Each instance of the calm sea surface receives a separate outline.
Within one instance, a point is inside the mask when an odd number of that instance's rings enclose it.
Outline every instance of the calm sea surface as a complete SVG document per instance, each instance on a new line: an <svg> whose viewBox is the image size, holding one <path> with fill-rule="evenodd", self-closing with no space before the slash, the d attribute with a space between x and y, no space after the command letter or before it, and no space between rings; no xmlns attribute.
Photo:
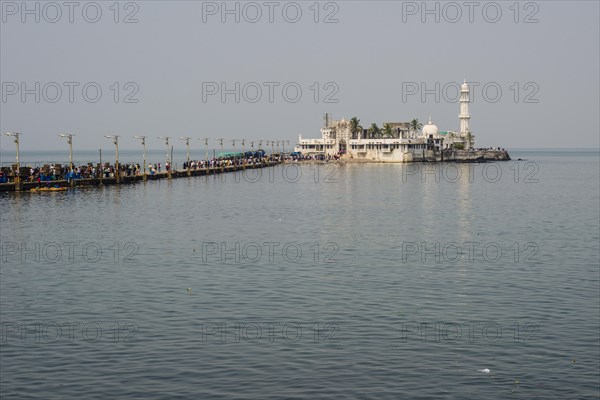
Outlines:
<svg viewBox="0 0 600 400"><path fill-rule="evenodd" d="M179 179L59 193L1 193L0 345L0 391L2 399L213 398L298 398L595 399L599 398L600 232L599 153L595 151L512 151L513 161L496 164L285 166L218 177Z"/></svg>

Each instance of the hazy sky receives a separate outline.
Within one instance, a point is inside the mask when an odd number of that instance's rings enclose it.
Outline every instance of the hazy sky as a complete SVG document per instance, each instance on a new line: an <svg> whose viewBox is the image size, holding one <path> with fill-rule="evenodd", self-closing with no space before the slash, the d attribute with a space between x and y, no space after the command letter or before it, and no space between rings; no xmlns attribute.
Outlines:
<svg viewBox="0 0 600 400"><path fill-rule="evenodd" d="M124 150L140 147L132 135L148 135L148 148L164 148L164 143L156 136L264 139L285 139L295 143L299 135L318 138L324 112L337 118L357 116L366 128L373 122L427 120L429 114L441 130L459 130L456 86L464 80L474 82L471 126L478 146L525 147L599 147L599 47L599 1L465 2L338 1L256 2L146 1L126 2L71 2L2 1L0 72L2 84L0 131L22 131L21 150L63 150L67 143L56 135L65 132L75 133L75 149L112 149L112 143L102 135L119 134ZM4 134L0 145L5 153L15 146ZM173 140L176 149L185 147L183 141ZM191 145L201 147L203 143L195 140Z"/></svg>

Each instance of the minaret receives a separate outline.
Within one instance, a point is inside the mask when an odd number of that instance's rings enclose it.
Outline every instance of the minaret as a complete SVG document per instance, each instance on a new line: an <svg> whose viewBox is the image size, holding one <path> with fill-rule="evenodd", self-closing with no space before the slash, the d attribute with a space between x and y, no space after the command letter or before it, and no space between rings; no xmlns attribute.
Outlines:
<svg viewBox="0 0 600 400"><path fill-rule="evenodd" d="M469 127L469 123L470 117L468 107L470 101L469 96L469 88L465 80L461 86L460 107L460 113L459 117L460 121L460 133L461 137L466 136L470 131Z"/></svg>

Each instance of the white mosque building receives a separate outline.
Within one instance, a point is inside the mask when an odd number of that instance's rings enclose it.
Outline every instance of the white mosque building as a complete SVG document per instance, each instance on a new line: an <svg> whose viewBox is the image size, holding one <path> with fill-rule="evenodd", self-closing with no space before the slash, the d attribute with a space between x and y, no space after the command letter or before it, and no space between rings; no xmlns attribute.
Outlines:
<svg viewBox="0 0 600 400"><path fill-rule="evenodd" d="M331 121L325 115L325 123L321 130L321 139L304 139L301 134L295 151L308 155L341 155L346 158L383 162L437 161L467 158L468 152L474 148L474 137L469 128L470 117L469 112L469 87L466 81L461 85L460 108L460 132L440 131L430 118L427 124L423 126L421 132L416 132L410 129L410 122L393 122L387 123L392 129L392 134L385 136L380 134L372 138L367 129L352 133L350 121L344 119Z"/></svg>

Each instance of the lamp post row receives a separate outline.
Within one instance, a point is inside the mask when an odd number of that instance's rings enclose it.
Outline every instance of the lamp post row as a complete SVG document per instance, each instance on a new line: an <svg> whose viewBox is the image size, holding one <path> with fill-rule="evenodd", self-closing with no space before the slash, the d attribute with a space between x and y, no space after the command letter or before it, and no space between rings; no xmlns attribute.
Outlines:
<svg viewBox="0 0 600 400"><path fill-rule="evenodd" d="M115 174L119 182L119 150L118 148L120 135L103 135L107 138L112 139L115 146ZM13 137L16 145L16 160L17 172L20 168L19 148L21 132L6 132L5 135ZM59 134L59 137L66 138L69 145L69 163L71 171L73 171L73 137L76 134ZM144 179L146 179L146 136L137 135L132 137L140 140L143 147L143 167ZM178 138L185 141L187 150L187 166L188 176L190 173L190 137L180 137ZM204 140L206 148L206 158L208 161L208 140L214 140L219 141L221 152L223 154L223 138L201 138L198 140ZM170 156L170 137L156 137L164 140L167 148L167 156L166 154L167 163L171 163ZM271 145L271 154L273 154L273 148L275 141L265 140L258 140L259 149L264 141L267 146ZM236 141L241 141L242 145L242 151L245 151L245 145L246 139L232 139L233 148L235 153L235 145ZM289 140L276 141L279 150L279 144L282 144L283 152L285 152L285 143L289 144ZM254 151L254 141L250 141L252 151ZM18 184L19 181L19 173L15 179ZM172 168L169 168L169 176L170 174Z"/></svg>

